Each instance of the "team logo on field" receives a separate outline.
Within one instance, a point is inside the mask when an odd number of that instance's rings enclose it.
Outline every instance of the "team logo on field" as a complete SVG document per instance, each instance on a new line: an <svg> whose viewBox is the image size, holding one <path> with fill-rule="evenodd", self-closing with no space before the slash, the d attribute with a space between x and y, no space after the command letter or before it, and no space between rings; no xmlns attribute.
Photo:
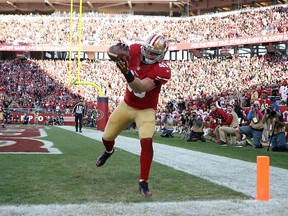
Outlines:
<svg viewBox="0 0 288 216"><path fill-rule="evenodd" d="M54 147L52 142L38 139L48 136L43 128L33 127L14 127L12 128L6 128L0 130L0 154L61 154L63 153Z"/></svg>

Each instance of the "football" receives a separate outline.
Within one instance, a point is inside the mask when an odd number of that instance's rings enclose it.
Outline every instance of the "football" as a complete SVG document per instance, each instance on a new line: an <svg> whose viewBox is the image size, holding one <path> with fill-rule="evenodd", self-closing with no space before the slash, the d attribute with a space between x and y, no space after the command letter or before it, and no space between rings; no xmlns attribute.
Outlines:
<svg viewBox="0 0 288 216"><path fill-rule="evenodd" d="M123 47L123 46L114 45L110 47L109 48L107 53L109 57L112 61L118 61L120 59L126 61L128 61L129 63L130 58L129 49Z"/></svg>

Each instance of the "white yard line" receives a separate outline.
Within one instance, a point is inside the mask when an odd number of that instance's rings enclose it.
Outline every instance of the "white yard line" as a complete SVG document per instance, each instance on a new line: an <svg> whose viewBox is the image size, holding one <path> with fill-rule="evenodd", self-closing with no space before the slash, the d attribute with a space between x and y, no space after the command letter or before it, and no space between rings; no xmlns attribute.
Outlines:
<svg viewBox="0 0 288 216"><path fill-rule="evenodd" d="M252 215L271 215L275 216L288 214L288 210L286 207L288 200L288 188L286 184L288 177L288 172L287 170L274 167L270 167L270 177L271 181L270 188L270 195L271 199L267 202L261 202L254 199L248 200L226 200L204 201L172 202L160 203L156 202L138 203L126 204L128 203L106 204L95 203L83 205L61 205L55 204L51 205L7 206L0 206L0 215L23 215L27 216L46 215L72 215L93 215L106 216L121 215L125 216L142 215L156 216L197 215L243 215L247 216ZM255 197L256 191L256 164L214 155L164 145L158 143L154 143L154 161L213 182L243 193L251 197ZM139 140L131 138L123 137L119 136L116 141L116 147L138 155L140 152L140 147ZM82 135L97 140L101 142L102 132L88 129L83 129ZM70 126L60 126L66 130L75 131L74 127Z"/></svg>

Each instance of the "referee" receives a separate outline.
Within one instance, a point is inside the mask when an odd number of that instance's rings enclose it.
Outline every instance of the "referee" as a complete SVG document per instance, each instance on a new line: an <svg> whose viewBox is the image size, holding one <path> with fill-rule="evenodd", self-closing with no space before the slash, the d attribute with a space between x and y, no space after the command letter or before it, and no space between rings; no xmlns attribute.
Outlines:
<svg viewBox="0 0 288 216"><path fill-rule="evenodd" d="M80 102L75 105L73 109L73 113L75 116L75 124L76 132L78 132L78 128L79 128L79 132L82 133L82 122L85 111L85 107L84 104L83 99L80 99Z"/></svg>

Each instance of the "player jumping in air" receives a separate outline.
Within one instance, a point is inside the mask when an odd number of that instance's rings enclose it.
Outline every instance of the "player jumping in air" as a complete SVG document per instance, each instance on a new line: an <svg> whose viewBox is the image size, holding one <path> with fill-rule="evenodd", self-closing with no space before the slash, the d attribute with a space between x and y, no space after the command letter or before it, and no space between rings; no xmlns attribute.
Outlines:
<svg viewBox="0 0 288 216"><path fill-rule="evenodd" d="M128 84L126 90L124 99L114 111L111 115L106 126L102 139L105 149L104 153L97 158L96 166L101 167L114 152L114 148L115 140L122 130L128 127L131 123L135 122L137 127L141 146L140 161L140 172L139 189L141 194L146 197L150 197L152 194L149 190L148 183L149 173L153 158L153 152L152 139L155 129L155 114L158 102L159 95L162 84L166 84L171 77L171 70L163 61L165 55L168 49L168 45L166 40L161 34L153 34L147 39L143 45L139 44L133 44L129 47L124 44L118 44L121 48L129 50L130 58L129 62L119 59L116 64L126 79Z"/></svg>

